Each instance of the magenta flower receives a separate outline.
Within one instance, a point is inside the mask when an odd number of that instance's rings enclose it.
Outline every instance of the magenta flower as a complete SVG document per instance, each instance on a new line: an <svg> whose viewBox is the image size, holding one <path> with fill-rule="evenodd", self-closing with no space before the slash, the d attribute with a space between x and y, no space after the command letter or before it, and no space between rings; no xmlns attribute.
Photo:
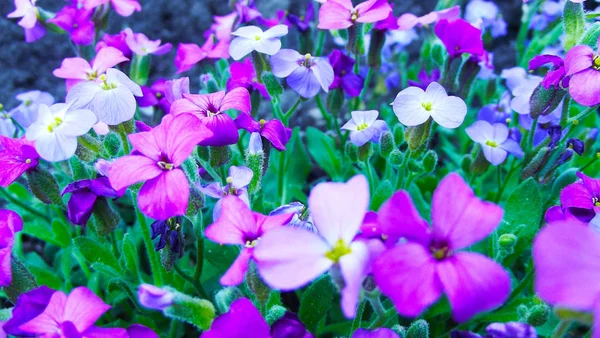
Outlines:
<svg viewBox="0 0 600 338"><path fill-rule="evenodd" d="M451 58L457 57L465 53L467 53L480 60L484 59L486 54L483 44L481 30L473 26L468 22L462 19L458 19L451 21L444 19L438 22L435 27L435 33L442 42Z"/></svg>
<svg viewBox="0 0 600 338"><path fill-rule="evenodd" d="M171 108L171 114L176 115L184 113L189 113L194 115L199 118L212 133L210 137L203 138L199 145L206 146L223 146L237 143L239 136L234 120L225 112L229 109L239 110L244 114L250 114L251 110L251 105L249 92L244 88L236 88L226 93L225 91L208 94L183 94L184 98L174 102Z"/></svg>
<svg viewBox="0 0 600 338"><path fill-rule="evenodd" d="M231 166L228 171L228 176L226 179L227 184L223 187L220 182L216 182L203 186L197 183L198 189L206 195L213 198L219 199L216 203L213 209L213 221L218 219L220 216L222 207L222 198L230 195L239 197L249 208L250 206L250 202L247 190L247 187L250 183L253 177L253 173L251 169L243 166L238 167L236 166Z"/></svg>
<svg viewBox="0 0 600 338"><path fill-rule="evenodd" d="M341 87L342 90L351 97L357 97L359 96L364 85L364 79L353 72L353 68L356 61L339 50L333 50L329 56L329 60L334 72L334 79L329 88L330 89Z"/></svg>
<svg viewBox="0 0 600 338"><path fill-rule="evenodd" d="M171 103L169 103L167 98L165 94L165 90L167 79L157 79L150 87L146 86L141 86L142 94L144 94L140 97L136 97L136 100L140 108L144 108L156 106L167 114L170 110Z"/></svg>
<svg viewBox="0 0 600 338"><path fill-rule="evenodd" d="M133 53L127 44L126 39L126 34L123 30L119 33L114 35L104 34L101 40L97 42L96 47L96 51L97 53L102 49L106 47L112 47L117 49L121 51L126 58L131 59Z"/></svg>
<svg viewBox="0 0 600 338"><path fill-rule="evenodd" d="M209 330L202 333L201 338L243 337L264 338L271 338L270 330L268 325L259 312L249 299L245 298L240 298L232 303L228 312L220 316L214 320Z"/></svg>
<svg viewBox="0 0 600 338"><path fill-rule="evenodd" d="M205 236L215 242L222 244L240 245L243 246L239 256L228 270L220 279L220 284L230 286L237 285L243 282L250 260L254 258L255 249L262 246L262 237L268 232L276 228L281 227L289 222L294 214L287 214L272 216L266 216L259 213L252 212L246 203L237 197L231 196L226 196L221 201L221 213L218 219L205 230Z"/></svg>
<svg viewBox="0 0 600 338"><path fill-rule="evenodd" d="M121 197L124 193L124 189L119 191L113 189L107 177L100 177L93 179L87 179L81 180L71 183L65 187L61 194L61 196L65 194L72 194L67 204L68 219L74 224L82 226L85 226L92 214L97 199L106 197L111 198L116 198Z"/></svg>
<svg viewBox="0 0 600 338"><path fill-rule="evenodd" d="M190 69L199 62L207 58L216 59L227 59L229 56L229 43L227 40L223 40L215 44L212 34L201 47L196 44L190 43L181 43L178 45L176 57L174 62L177 69L177 73L181 73Z"/></svg>
<svg viewBox="0 0 600 338"><path fill-rule="evenodd" d="M52 296L56 291L51 289L46 286L40 286L40 287L24 293L19 296L13 309L11 318L3 325L2 329L7 333L16 336L29 336L32 335L19 329L20 325L25 323L42 314L47 306Z"/></svg>
<svg viewBox="0 0 600 338"><path fill-rule="evenodd" d="M20 216L15 211L0 209L0 277L0 287L11 285L12 277L11 262L12 250L14 243L14 234L22 230L23 226L23 222Z"/></svg>
<svg viewBox="0 0 600 338"><path fill-rule="evenodd" d="M8 18L22 18L17 24L25 29L25 38L26 42L30 43L42 38L46 33L45 27L37 20L38 10L35 5L35 1L29 0L14 0L15 10L7 15Z"/></svg>
<svg viewBox="0 0 600 338"><path fill-rule="evenodd" d="M358 328L352 335L351 338L401 338L398 334L392 330L387 328L381 328L373 330L362 329Z"/></svg>
<svg viewBox="0 0 600 338"><path fill-rule="evenodd" d="M596 215L600 213L600 179L591 178L580 172L576 174L581 180L565 187L560 194L560 201L564 210L569 214L574 216L579 220L586 223L590 222Z"/></svg>
<svg viewBox="0 0 600 338"><path fill-rule="evenodd" d="M272 70L274 75L281 78L285 78L289 86L301 96L307 98L311 98L318 94L321 88L327 93L334 79L334 74L333 69L329 63L328 59L319 57L313 57L309 54L302 55L296 51L289 49L283 49L271 57Z"/></svg>
<svg viewBox="0 0 600 338"><path fill-rule="evenodd" d="M214 34L218 41L228 41L231 39L231 35L233 28L237 21L237 17L238 17L236 12L231 13L223 16L213 16L213 24L210 26L209 30L204 33L205 38L208 38L209 36Z"/></svg>
<svg viewBox="0 0 600 338"><path fill-rule="evenodd" d="M320 183L312 189L308 202L310 212L318 231L318 235L306 229L291 227L283 227L269 231L263 237L253 253L258 269L265 282L273 288L284 290L292 290L305 285L330 269L335 269L337 274L342 276L344 282L341 305L344 314L349 318L354 317L363 278L370 272L372 260L384 249L380 240L354 240L369 206L369 186L365 177L359 174L345 183Z"/></svg>
<svg viewBox="0 0 600 338"><path fill-rule="evenodd" d="M566 76L566 69L564 64L564 60L560 57L555 55L538 55L531 59L527 68L531 71L541 67L546 64L551 63L553 68L547 72L542 81L542 85L547 89L550 89L550 87L555 87L556 89L565 88L569 87L569 80L570 78Z"/></svg>
<svg viewBox="0 0 600 338"><path fill-rule="evenodd" d="M79 8L75 5L71 6L65 6L51 19L48 22L55 24L69 33L72 41L77 45L88 45L93 42L95 33L95 25L91 18L92 18L93 10L83 8Z"/></svg>
<svg viewBox="0 0 600 338"><path fill-rule="evenodd" d="M321 6L319 13L319 20L318 29L345 29L357 23L371 23L386 19L392 10L387 0L369 0L361 3L354 8L351 0L329 0Z"/></svg>
<svg viewBox="0 0 600 338"><path fill-rule="evenodd" d="M586 106L592 106L600 104L600 37L598 41L599 48L596 52L590 47L586 45L575 46L566 53L565 60L566 76L571 76L569 83L569 93L577 103Z"/></svg>
<svg viewBox="0 0 600 338"><path fill-rule="evenodd" d="M227 90L230 91L234 88L243 87L249 90L251 89L258 90L263 97L270 100L270 96L264 84L258 82L257 76L253 66L251 58L247 58L242 62L232 62L229 69L231 75L227 83Z"/></svg>
<svg viewBox="0 0 600 338"><path fill-rule="evenodd" d="M0 135L0 186L5 188L12 184L16 180L26 171L34 169L39 163L39 159L40 157L35 148L34 142L30 141L25 138L15 139L10 138Z"/></svg>
<svg viewBox="0 0 600 338"><path fill-rule="evenodd" d="M282 122L276 119L268 121L262 119L258 122L253 119L251 115L241 114L235 119L235 123L238 128L246 130L251 133L257 132L265 139L269 141L274 148L280 151L285 151L285 147L291 136L292 130L284 126Z"/></svg>
<svg viewBox="0 0 600 338"><path fill-rule="evenodd" d="M147 308L161 311L173 305L174 301L175 294L168 290L157 287L153 285L147 284L141 284L138 290L138 298L141 305Z"/></svg>
<svg viewBox="0 0 600 338"><path fill-rule="evenodd" d="M142 9L140 4L139 4L138 0L85 0L84 3L85 8L92 9L101 5L108 3L110 3L115 11L121 16L126 17L131 16L134 12L138 12Z"/></svg>
<svg viewBox="0 0 600 338"><path fill-rule="evenodd" d="M162 55L170 51L172 47L171 43L161 44L161 40L150 40L147 36L142 33L134 33L130 28L126 28L124 31L126 38L126 42L130 49L136 54L140 56L145 56L149 54Z"/></svg>
<svg viewBox="0 0 600 338"><path fill-rule="evenodd" d="M62 63L60 68L58 68L53 71L53 75L59 78L66 79L67 92L75 85L81 82L97 80L99 76L105 73L108 69L113 67L118 64L130 60L125 57L121 51L112 47L105 47L105 48L98 50L96 57L91 62L91 64L83 58L78 57L70 58L65 58Z"/></svg>
<svg viewBox="0 0 600 338"><path fill-rule="evenodd" d="M179 167L193 151L198 143L212 135L200 120L189 114L182 114L178 116L169 115L164 117L161 124L150 131L129 135L128 137L135 150L133 154L122 157L114 161L110 167L109 174L110 183L114 189L119 190L139 182L145 181L141 188L137 199L140 210L149 217L159 220L163 220L178 215L184 215L188 206L189 190L189 182L184 172Z"/></svg>
<svg viewBox="0 0 600 338"><path fill-rule="evenodd" d="M380 290L392 300L400 315L414 317L419 315L445 292L451 306L454 320L464 322L480 312L490 310L502 304L510 293L510 277L501 265L486 257L474 252L456 252L474 244L486 237L499 225L503 215L502 207L478 199L470 188L459 175L452 173L443 179L433 194L432 207L432 227L420 217L407 191L400 191L393 195L379 210L379 221L389 241L396 243L401 237L408 241L388 250L375 261L373 268L375 280Z"/></svg>
<svg viewBox="0 0 600 338"><path fill-rule="evenodd" d="M409 30L417 26L426 26L439 21L443 19L452 20L456 19L460 17L460 6L455 6L450 8L438 11L434 11L427 14L423 16L419 17L411 13L406 13L400 16L397 21L399 31L400 30Z"/></svg>

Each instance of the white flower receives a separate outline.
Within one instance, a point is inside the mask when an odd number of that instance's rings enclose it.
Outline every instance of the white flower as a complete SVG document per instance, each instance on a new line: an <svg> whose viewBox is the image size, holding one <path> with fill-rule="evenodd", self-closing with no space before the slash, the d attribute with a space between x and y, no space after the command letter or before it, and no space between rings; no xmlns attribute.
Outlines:
<svg viewBox="0 0 600 338"><path fill-rule="evenodd" d="M382 133L388 130L386 122L382 120L377 120L379 112L375 110L371 110L367 111L351 111L352 119L342 126L341 129L348 130L350 131L350 139L356 146L360 147L370 141L378 143Z"/></svg>
<svg viewBox="0 0 600 338"><path fill-rule="evenodd" d="M484 120L480 120L465 129L466 132L471 139L481 145L485 158L493 165L498 165L504 162L509 152L510 153L519 158L523 156L523 152L518 143L509 137L509 130L507 126L501 123L490 124L490 123Z"/></svg>
<svg viewBox="0 0 600 338"><path fill-rule="evenodd" d="M100 76L97 81L89 82L83 82L76 85L68 92L66 100L68 104L72 104L74 108L81 108L88 109L95 113L100 121L110 125L117 125L133 118L137 106L135 96L143 96L140 86L129 79L125 74L118 70L111 68L106 71L106 73Z"/></svg>
<svg viewBox="0 0 600 338"><path fill-rule="evenodd" d="M276 54L281 48L281 42L278 38L288 34L288 27L285 25L277 25L264 32L259 28L255 26L251 26L241 27L231 34L237 37L230 42L229 53L234 60L239 60L253 51L270 55Z"/></svg>
<svg viewBox="0 0 600 338"><path fill-rule="evenodd" d="M410 87L405 89L399 93L392 104L394 112L401 123L407 126L415 126L423 124L431 117L435 122L444 127L451 129L456 128L461 125L467 113L467 107L465 103L461 98L453 96L448 96L444 88L436 82L432 82L425 91L417 87Z"/></svg>
<svg viewBox="0 0 600 338"><path fill-rule="evenodd" d="M55 104L50 107L44 104L40 105L38 113L38 119L27 129L26 134L27 139L35 141L35 147L40 156L47 161L60 161L69 159L75 153L77 146L77 137L86 134L97 121L97 117L92 111L85 109L75 109L68 104L62 103Z"/></svg>

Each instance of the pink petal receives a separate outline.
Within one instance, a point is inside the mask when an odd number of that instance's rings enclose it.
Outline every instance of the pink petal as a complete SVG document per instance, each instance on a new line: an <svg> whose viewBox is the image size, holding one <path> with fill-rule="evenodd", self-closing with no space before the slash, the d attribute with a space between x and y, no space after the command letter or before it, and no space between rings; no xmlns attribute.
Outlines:
<svg viewBox="0 0 600 338"><path fill-rule="evenodd" d="M280 214L271 216L266 216L259 213L252 212L260 233L262 234L272 229L280 227L289 223L295 214L295 213Z"/></svg>
<svg viewBox="0 0 600 338"><path fill-rule="evenodd" d="M416 26L418 24L419 20L417 16L411 13L405 13L398 18L398 22L399 30L409 30Z"/></svg>
<svg viewBox="0 0 600 338"><path fill-rule="evenodd" d="M451 173L442 180L433 194L432 205L432 222L434 238L447 241L453 251L472 245L486 237L499 225L503 215L503 209L497 205L478 199L464 180L457 173Z"/></svg>
<svg viewBox="0 0 600 338"><path fill-rule="evenodd" d="M117 159L112 164L109 171L109 179L112 187L116 190L120 190L136 183L152 179L162 174L163 172L158 166L155 160L139 155L128 155Z"/></svg>
<svg viewBox="0 0 600 338"><path fill-rule="evenodd" d="M92 62L94 71L95 69L98 74L102 74L108 69L113 67L118 64L130 60L125 57L121 51L113 47L104 47L98 52L95 58Z"/></svg>
<svg viewBox="0 0 600 338"><path fill-rule="evenodd" d="M226 286L235 286L241 284L244 280L246 272L247 271L249 262L252 256L253 249L249 248L243 248L239 255L230 267L220 279L221 285Z"/></svg>
<svg viewBox="0 0 600 338"><path fill-rule="evenodd" d="M324 240L314 233L302 229L289 227L281 227L265 233L254 250L254 257L260 274L266 283L273 288L284 290L292 290L304 286L328 270L334 263L324 256L331 248Z"/></svg>
<svg viewBox="0 0 600 338"><path fill-rule="evenodd" d="M8 210L0 209L0 222L1 222L5 223L13 234L22 230L23 226L23 221L19 215L15 212L11 210Z"/></svg>
<svg viewBox="0 0 600 338"><path fill-rule="evenodd" d="M4 287L10 285L12 281L12 271L11 267L12 247L12 243L9 247L0 248L0 287Z"/></svg>
<svg viewBox="0 0 600 338"><path fill-rule="evenodd" d="M174 169L165 171L160 175L145 182L139 191L138 202L141 211L146 215L157 220L164 220L171 217L185 215L188 204L189 192L189 182L184 172L180 169Z"/></svg>
<svg viewBox="0 0 600 338"><path fill-rule="evenodd" d="M154 129L148 131L140 132L133 134L128 135L129 142L132 144L134 150L135 150L147 157L150 158L156 162L162 160L161 155L161 148L164 144L164 142L157 142L155 136L157 133L153 131Z"/></svg>
<svg viewBox="0 0 600 338"><path fill-rule="evenodd" d="M25 332L37 334L51 333L55 332L59 329L59 325L63 322L63 314L67 300L67 296L63 291L58 291L53 293L47 306L41 314L27 322L19 326L18 329Z"/></svg>
<svg viewBox="0 0 600 338"><path fill-rule="evenodd" d="M228 195L221 199L221 208L220 217L212 224L205 229L205 236L215 242L222 244L245 244L247 239L251 241L257 239L259 230L252 213L249 208L238 196Z"/></svg>
<svg viewBox="0 0 600 338"><path fill-rule="evenodd" d="M207 57L207 52L202 49L197 45L192 43L180 43L177 48L176 56L174 62L177 69L177 73L181 73L191 69L194 65L202 60Z"/></svg>
<svg viewBox="0 0 600 338"><path fill-rule="evenodd" d="M239 87L232 90L226 94L222 100L220 107L220 111L224 112L229 109L233 109L238 110L246 114L250 114L252 107L251 109L250 95L247 89L242 87Z"/></svg>
<svg viewBox="0 0 600 338"><path fill-rule="evenodd" d="M115 10L120 16L127 17L133 14L134 11L141 11L141 6L137 0L111 0L112 5Z"/></svg>
<svg viewBox="0 0 600 338"><path fill-rule="evenodd" d="M373 274L376 282L382 293L390 298L401 315L411 317L416 317L439 298L442 292L442 286L436 275L436 262L427 249L420 244L408 243L396 247L387 251L376 260L373 265Z"/></svg>
<svg viewBox="0 0 600 338"><path fill-rule="evenodd" d="M491 310L501 305L508 298L511 288L510 277L503 267L492 260L482 255L474 253L461 252L441 261L437 266L438 275L453 310L453 318L458 322L465 322L478 313Z"/></svg>
<svg viewBox="0 0 600 338"><path fill-rule="evenodd" d="M121 328L109 328L95 327L95 326L88 329L83 333L83 337L88 338L148 338L154 338L158 337L157 335L151 336L147 336L148 332L144 332L145 336L140 336L136 337L128 334L128 330ZM150 332L152 332L149 328Z"/></svg>
<svg viewBox="0 0 600 338"><path fill-rule="evenodd" d="M85 59L76 57L74 58L65 58L62 63L60 68L54 70L53 73L54 76L65 79L73 79L88 80L87 73L94 72L91 66Z"/></svg>
<svg viewBox="0 0 600 338"><path fill-rule="evenodd" d="M387 0L370 0L359 4L355 7L358 13L358 17L357 22L366 23L370 23L375 22L386 19L392 11L392 8Z"/></svg>
<svg viewBox="0 0 600 338"><path fill-rule="evenodd" d="M107 310L111 308L109 305L105 304L103 300L86 287L77 287L71 291L67 298L64 310L64 321L71 321L75 326L79 332L84 332L96 322Z"/></svg>
<svg viewBox="0 0 600 338"><path fill-rule="evenodd" d="M574 47L568 51L566 55L564 60L566 72L566 76L572 75L587 69L591 68L593 64L594 52L592 48L586 45L580 45Z"/></svg>
<svg viewBox="0 0 600 338"><path fill-rule="evenodd" d="M382 233L389 237L389 242L394 243L403 237L411 241L417 242L423 245L429 245L431 240L431 233L427 223L419 214L414 205L410 196L406 191L402 190L397 192L387 201L381 207L378 214L378 221L382 228Z"/></svg>
<svg viewBox="0 0 600 338"><path fill-rule="evenodd" d="M574 207L578 208L589 209L593 208L592 196L588 190L582 182L576 182L567 186L561 191L560 196L560 201L564 208Z"/></svg>
<svg viewBox="0 0 600 338"><path fill-rule="evenodd" d="M152 131L159 134L157 140L164 140L162 146L165 151L164 155L168 156L172 164L177 167L183 163L190 155L196 147L197 144L213 135L211 131L207 129L204 123L192 114L181 114L177 116L166 115L163 119L161 125Z"/></svg>
<svg viewBox="0 0 600 338"><path fill-rule="evenodd" d="M578 104L590 107L600 104L600 86L600 71L590 68L572 75L572 76L569 82L569 93Z"/></svg>
<svg viewBox="0 0 600 338"><path fill-rule="evenodd" d="M318 29L344 29L354 25L350 19L351 11L353 8L352 4L350 0L330 0L322 5L319 11L319 20Z"/></svg>

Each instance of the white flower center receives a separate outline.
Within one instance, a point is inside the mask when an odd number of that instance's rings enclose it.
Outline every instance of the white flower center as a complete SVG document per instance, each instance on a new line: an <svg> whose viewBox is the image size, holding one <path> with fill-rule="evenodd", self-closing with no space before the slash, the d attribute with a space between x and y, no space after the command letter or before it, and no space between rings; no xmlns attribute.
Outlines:
<svg viewBox="0 0 600 338"><path fill-rule="evenodd" d="M492 140L488 140L488 142L487 140L485 144L488 146L493 147L494 147L494 148L498 146L497 142Z"/></svg>

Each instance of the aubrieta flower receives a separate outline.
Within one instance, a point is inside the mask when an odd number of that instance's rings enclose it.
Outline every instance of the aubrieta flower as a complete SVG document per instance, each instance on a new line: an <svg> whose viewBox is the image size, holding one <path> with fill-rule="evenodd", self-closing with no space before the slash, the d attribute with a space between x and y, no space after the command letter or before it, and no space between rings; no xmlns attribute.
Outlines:
<svg viewBox="0 0 600 338"><path fill-rule="evenodd" d="M509 137L509 129L504 123L498 123L490 124L488 121L480 120L465 129L466 132L471 139L481 145L485 158L493 165L499 165L504 161L509 153L519 158L524 154L519 144L514 140Z"/></svg>
<svg viewBox="0 0 600 338"><path fill-rule="evenodd" d="M229 57L229 43L226 39L215 44L213 36L212 35L207 38L205 42L201 47L193 43L180 43L177 48L176 56L174 62L177 69L177 73L181 73L190 69L199 62L207 58L214 59L225 59Z"/></svg>
<svg viewBox="0 0 600 338"><path fill-rule="evenodd" d="M404 191L396 192L379 210L379 221L389 241L396 243L399 239L404 238L403 242L388 250L377 259L373 266L373 274L380 291L390 297L400 315L414 317L419 315L445 292L451 307L454 320L458 322L465 322L478 313L492 309L502 304L510 294L510 277L503 267L492 260L478 253L459 251L476 243L488 236L501 223L503 211L500 206L478 199L470 188L459 175L451 173L442 180L433 194L432 203L432 223L431 228L419 215L408 193Z"/></svg>
<svg viewBox="0 0 600 338"><path fill-rule="evenodd" d="M229 53L233 59L237 61L253 51L269 55L275 55L281 48L281 42L279 38L288 34L288 27L285 25L277 25L264 32L258 27L252 26L241 27L231 34L237 37L230 42L229 49Z"/></svg>
<svg viewBox="0 0 600 338"><path fill-rule="evenodd" d="M536 330L534 327L525 323L517 322L509 322L507 323L495 323L489 324L486 328L486 335L482 336L478 334L467 331L461 331L455 330L451 331L450 338L538 338Z"/></svg>
<svg viewBox="0 0 600 338"><path fill-rule="evenodd" d="M77 146L77 137L87 133L97 121L96 115L90 110L76 108L69 104L59 103L49 107L46 105L40 105L38 119L27 129L26 134L27 139L35 142L35 148L40 157L48 161L56 162L68 159L75 154Z"/></svg>
<svg viewBox="0 0 600 338"><path fill-rule="evenodd" d="M348 130L350 131L350 139L352 143L359 147L360 147L370 141L375 143L379 143L382 132L389 130L387 123L383 120L377 120L379 112L375 110L370 110L368 111L351 111L352 119L342 126L341 129Z"/></svg>
<svg viewBox="0 0 600 338"><path fill-rule="evenodd" d="M528 65L528 69L531 71L541 67L546 64L552 64L552 69L547 72L542 81L542 85L543 85L545 89L550 89L551 86L557 89L564 88L569 88L569 83L570 77L566 77L566 69L564 64L564 60L559 56L553 55L538 55L531 59Z"/></svg>
<svg viewBox="0 0 600 338"><path fill-rule="evenodd" d="M18 106L11 110L9 114L12 118L24 128L28 128L37 118L40 104L44 104L49 106L54 103L54 97L49 93L35 90L26 92L16 95L16 99L21 102Z"/></svg>
<svg viewBox="0 0 600 338"><path fill-rule="evenodd" d="M314 17L314 6L311 0L306 7L304 15L300 16L290 13L287 15L287 19L291 25L297 27L300 32L305 32L309 30Z"/></svg>
<svg viewBox="0 0 600 338"><path fill-rule="evenodd" d="M293 202L281 206L275 209L269 213L269 216L294 213L293 217L290 221L286 226L289 226L304 229L312 232L317 234L318 231L314 224L312 217L307 207L303 204L299 202Z"/></svg>
<svg viewBox="0 0 600 338"><path fill-rule="evenodd" d="M85 8L90 9L100 6L107 3L110 3L114 10L121 16L126 17L131 16L134 12L138 12L142 9L140 4L139 4L138 0L85 0L84 3Z"/></svg>
<svg viewBox="0 0 600 338"><path fill-rule="evenodd" d="M351 0L329 0L322 5L319 11L319 20L318 29L344 29L354 25L356 23L371 23L386 19L392 10L387 0L369 0L361 3L354 8Z"/></svg>
<svg viewBox="0 0 600 338"><path fill-rule="evenodd" d="M192 114L202 121L205 125L213 134L208 137L202 139L199 145L206 146L224 146L237 143L239 136L234 120L225 112L230 109L238 110L243 114L250 114L251 110L250 94L247 89L240 87L227 92L223 91L209 94L183 94L183 99L176 100L171 107L171 114L176 116L180 114L187 113Z"/></svg>
<svg viewBox="0 0 600 338"><path fill-rule="evenodd" d="M443 127L451 129L456 128L461 125L467 113L467 107L465 103L461 98L454 96L448 96L444 88L436 82L432 82L425 91L417 87L409 87L401 91L396 97L392 104L394 112L401 123L407 126L415 126L423 124L430 118Z"/></svg>
<svg viewBox="0 0 600 338"><path fill-rule="evenodd" d="M113 68L109 68L105 74L100 75L97 81L82 82L74 86L67 94L66 101L77 108L88 109L95 113L100 121L110 125L117 125L133 118L136 108L136 103L135 96L143 96L140 86L133 82L122 72Z"/></svg>
<svg viewBox="0 0 600 338"><path fill-rule="evenodd" d="M126 35L124 31L121 31L120 33L113 35L108 34L104 34L101 40L96 43L96 50L97 54L101 49L108 47L112 47L117 49L121 51L126 58L131 59L133 53L129 47L126 41Z"/></svg>
<svg viewBox="0 0 600 338"><path fill-rule="evenodd" d="M99 50L96 56L91 62L91 64L83 58L78 57L70 58L65 58L62 62L61 67L54 70L53 75L59 78L66 79L67 92L75 85L82 82L91 81L95 81L110 68L111 68L118 64L130 60L119 50L112 47L106 47Z"/></svg>
<svg viewBox="0 0 600 338"><path fill-rule="evenodd" d="M240 114L234 121L237 127L238 128L243 129L251 133L257 132L265 139L269 141L274 148L280 151L285 151L285 146L288 142L291 136L292 130L284 126L282 122L276 119L268 121L262 119L258 122L253 119L251 115L245 114Z"/></svg>
<svg viewBox="0 0 600 338"><path fill-rule="evenodd" d="M327 93L334 79L334 73L333 69L329 63L328 59L319 57L313 57L309 54L302 55L295 50L287 49L283 49L271 57L272 70L274 75L281 78L285 78L288 85L301 96L305 98L311 98L318 94L321 88Z"/></svg>
<svg viewBox="0 0 600 338"><path fill-rule="evenodd" d="M92 21L93 10L81 8L76 4L63 7L53 18L47 21L56 25L69 33L70 36L73 43L77 45L88 45L93 42L95 33L95 26L94 21Z"/></svg>
<svg viewBox="0 0 600 338"><path fill-rule="evenodd" d="M213 220L218 219L221 213L222 198L231 195L239 197L249 208L250 202L247 191L247 187L250 183L253 177L253 173L251 169L243 166L238 167L236 166L231 166L228 172L228 176L226 179L227 184L223 187L220 182L216 182L203 186L197 183L198 189L206 195L218 199L213 209Z"/></svg>
<svg viewBox="0 0 600 338"><path fill-rule="evenodd" d="M84 179L68 184L60 195L71 194L67 206L67 213L69 221L76 225L85 226L91 216L98 198L116 198L120 197L124 194L124 190L117 191L111 187L108 177L100 177L93 179Z"/></svg>
<svg viewBox="0 0 600 338"><path fill-rule="evenodd" d="M484 120L490 123L502 123L506 124L509 123L512 116L512 110L510 106L511 100L511 95L509 91L505 91L501 96L497 103L491 103L484 106L480 109L477 115L477 120Z"/></svg>
<svg viewBox="0 0 600 338"><path fill-rule="evenodd" d="M143 56L150 54L158 55L162 55L170 51L172 47L171 43L161 44L161 40L150 40L147 36L142 33L134 33L130 28L126 28L124 31L126 38L126 42L129 47L136 55Z"/></svg>
<svg viewBox="0 0 600 338"><path fill-rule="evenodd" d="M441 73L439 69L434 69L429 73L424 69L419 72L417 76L417 80L408 80L408 85L420 88L426 90L431 83L436 82L441 78Z"/></svg>
<svg viewBox="0 0 600 338"><path fill-rule="evenodd" d="M261 247L262 243L262 237L267 233L288 223L294 214L287 214L272 216L266 216L256 212L252 212L246 203L237 197L233 196L225 196L222 200L220 216L209 226L205 229L205 236L211 240L220 244L242 245L240 254L231 266L220 279L220 284L228 286L238 285L243 282L250 260L254 258L254 253L257 248Z"/></svg>
<svg viewBox="0 0 600 338"><path fill-rule="evenodd" d="M141 284L138 289L138 299L141 305L147 308L161 311L173 305L175 295L168 290L161 288L148 284Z"/></svg>
<svg viewBox="0 0 600 338"><path fill-rule="evenodd" d="M594 106L600 104L600 37L598 40L598 49L595 53L591 47L584 45L576 46L569 50L566 55L564 60L566 71L566 76L571 76L569 83L569 93L576 102L585 106Z"/></svg>
<svg viewBox="0 0 600 338"><path fill-rule="evenodd" d="M359 328L352 334L351 338L401 338L396 332L388 328L380 328L373 330L363 329Z"/></svg>
<svg viewBox="0 0 600 338"><path fill-rule="evenodd" d="M411 13L406 13L400 16L397 21L399 31L400 30L410 30L417 26L427 26L440 20L445 19L452 20L456 19L460 17L460 6L455 6L450 8L438 11L433 11L425 15L418 17Z"/></svg>
<svg viewBox="0 0 600 338"><path fill-rule="evenodd" d="M26 42L30 43L42 38L46 33L46 28L37 20L38 8L35 6L36 0L14 0L15 10L7 15L8 18L22 18L18 23L18 25L24 28Z"/></svg>
<svg viewBox="0 0 600 338"><path fill-rule="evenodd" d="M204 37L207 38L214 34L218 41L230 41L234 25L237 23L237 15L236 11L231 13L223 16L213 16L213 22L208 30L204 33Z"/></svg>
<svg viewBox="0 0 600 338"><path fill-rule="evenodd" d="M137 199L140 210L146 215L157 220L163 220L171 217L185 214L188 205L189 191L189 182L184 172L179 167L193 151L198 143L212 134L199 119L190 114L182 114L178 116L168 115L164 117L160 125L149 131L127 135L135 150L132 154L119 158L112 163L109 172L109 177L112 187L119 190L139 182L145 181L141 188Z"/></svg>
<svg viewBox="0 0 600 338"><path fill-rule="evenodd" d="M334 89L340 87L349 97L357 97L359 96L364 85L364 79L352 71L355 63L354 59L348 56L338 49L332 51L328 58L334 73L334 77L333 81L329 87L329 89Z"/></svg>
<svg viewBox="0 0 600 338"><path fill-rule="evenodd" d="M493 1L479 0L470 0L466 7L465 15L465 19L472 24L490 32L491 36L495 38L506 35L507 31L507 25L500 14L498 6Z"/></svg>
<svg viewBox="0 0 600 338"><path fill-rule="evenodd" d="M5 188L10 185L24 173L29 170L35 169L39 163L39 156L35 149L34 142L29 141L25 138L14 139L0 135L0 186Z"/></svg>
<svg viewBox="0 0 600 338"><path fill-rule="evenodd" d="M229 70L231 75L227 82L227 91L230 91L234 88L243 87L249 90L252 89L259 91L261 95L265 98L270 100L270 96L264 84L258 82L256 72L252 64L252 60L248 58L241 62L232 62L229 67Z"/></svg>
<svg viewBox="0 0 600 338"><path fill-rule="evenodd" d="M597 214L600 214L600 179L595 179L590 177L579 171L577 174L580 180L565 187L560 194L560 200L563 209L581 221L587 223L591 221Z"/></svg>
<svg viewBox="0 0 600 338"><path fill-rule="evenodd" d="M0 209L0 265L0 287L4 287L10 285L12 280L11 262L12 250L14 243L14 237L15 233L21 231L23 227L23 222L20 216L15 212L11 210Z"/></svg>
<svg viewBox="0 0 600 338"><path fill-rule="evenodd" d="M181 232L180 217L174 217L166 220L160 220L156 221L151 224L151 237L153 240L160 237L155 247L155 251L161 251L168 243L170 251L177 257L180 258L184 255L184 243L183 236Z"/></svg>
<svg viewBox="0 0 600 338"><path fill-rule="evenodd" d="M321 183L313 188L308 199L308 203L318 234L303 229L292 227L281 227L267 232L262 238L259 245L255 248L254 255L260 275L270 287L282 290L292 290L305 285L330 269L334 269L343 278L344 284L341 292L342 296L341 304L343 312L348 319L354 317L363 279L371 271L371 261L384 249L380 240L354 240L369 205L369 187L366 177L358 174L346 183Z"/></svg>
<svg viewBox="0 0 600 338"><path fill-rule="evenodd" d="M447 51L451 58L458 57L465 53L469 54L479 60L485 59L486 53L483 45L482 34L481 30L475 27L468 22L460 18L451 21L444 19L440 20L436 25L434 30L439 39L442 41Z"/></svg>
<svg viewBox="0 0 600 338"><path fill-rule="evenodd" d="M136 100L140 108L146 108L156 106L167 114L170 110L171 105L166 97L165 90L167 79L157 79L150 87L146 86L141 86L142 94L144 94L140 97L136 97Z"/></svg>

